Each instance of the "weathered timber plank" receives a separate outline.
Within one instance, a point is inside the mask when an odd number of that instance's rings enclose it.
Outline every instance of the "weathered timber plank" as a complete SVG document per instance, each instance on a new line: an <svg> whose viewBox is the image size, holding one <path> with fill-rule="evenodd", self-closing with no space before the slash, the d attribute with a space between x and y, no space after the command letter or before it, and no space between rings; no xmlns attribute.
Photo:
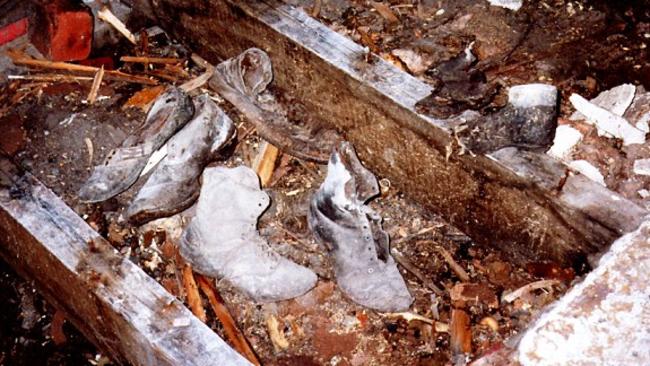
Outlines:
<svg viewBox="0 0 650 366"><path fill-rule="evenodd" d="M354 144L365 163L375 172L385 177L415 200L438 213L470 235L477 242L501 247L521 261L538 257L552 258L566 264L583 263L587 254L601 250L632 226L638 224L642 214L631 218L630 225L620 226L620 221L595 218L591 207L561 198L563 182L567 179L566 169L546 155L528 153L523 157L516 154L496 154L492 157L452 156L448 161L445 156L453 138L447 125L414 112L414 104L430 92L430 87L375 56L371 63L366 62L366 51L359 45L327 28L301 11L276 0L155 0L132 0L133 5L144 12L150 4L160 24L210 61L217 62L254 46L268 51L274 66L274 85L300 101L312 116L339 130ZM617 195L613 208L633 207L632 213L646 213L643 209ZM601 195L612 195L605 188L590 186L585 189L595 189Z"/></svg>
<svg viewBox="0 0 650 366"><path fill-rule="evenodd" d="M10 162L0 156L0 254L19 274L33 281L48 301L65 312L67 317L79 330L120 364L145 365L250 365L178 301L134 264L121 256L53 193L29 174L21 172Z"/></svg>
<svg viewBox="0 0 650 366"><path fill-rule="evenodd" d="M515 354L521 364L531 366L568 365L650 365L650 217L637 230L624 236L613 243L610 249L601 259L597 267L580 283L575 286L535 323L527 330L518 346Z"/></svg>

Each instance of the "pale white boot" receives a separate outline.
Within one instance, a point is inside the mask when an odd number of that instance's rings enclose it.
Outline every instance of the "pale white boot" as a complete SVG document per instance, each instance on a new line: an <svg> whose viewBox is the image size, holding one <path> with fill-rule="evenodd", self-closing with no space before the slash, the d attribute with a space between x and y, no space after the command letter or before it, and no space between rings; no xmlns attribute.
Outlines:
<svg viewBox="0 0 650 366"><path fill-rule="evenodd" d="M196 214L183 235L180 247L180 252L196 271L213 277L224 278L257 301L268 302L290 299L304 294L315 285L317 278L312 271L289 260L275 253L257 231L257 219L270 204L270 197L260 189L259 179L256 173L247 167L240 166L235 168L217 167L204 169L201 192L198 201Z"/></svg>
<svg viewBox="0 0 650 366"><path fill-rule="evenodd" d="M404 311L408 309L413 300L390 252L388 234L384 232L381 226L381 217L364 204L371 198L379 194L379 187L373 174L360 163L351 144L344 142L332 153L328 166L327 177L311 201L308 223L316 238L328 247L335 263L335 271L337 282L342 291L355 302L373 309L386 312Z"/></svg>

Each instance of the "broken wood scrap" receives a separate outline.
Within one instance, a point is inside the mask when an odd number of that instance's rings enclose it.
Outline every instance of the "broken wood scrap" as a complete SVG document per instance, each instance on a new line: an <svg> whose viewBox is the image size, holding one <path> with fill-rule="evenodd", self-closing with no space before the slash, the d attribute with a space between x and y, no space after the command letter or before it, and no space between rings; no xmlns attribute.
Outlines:
<svg viewBox="0 0 650 366"><path fill-rule="evenodd" d="M213 76L215 71L215 67L211 64L196 54L192 54L191 59L198 65L204 68L205 72L193 79L181 85L180 88L187 92L189 92L202 86L208 82Z"/></svg>
<svg viewBox="0 0 650 366"><path fill-rule="evenodd" d="M530 292L539 289L546 289L554 287L552 286L560 285L562 281L556 280L540 280L528 284L521 287L513 291L503 294L502 299L505 302L510 303Z"/></svg>
<svg viewBox="0 0 650 366"><path fill-rule="evenodd" d="M392 10L389 5L385 4L386 3L372 1L371 4L374 9L387 21L391 24L399 23L399 19Z"/></svg>
<svg viewBox="0 0 650 366"><path fill-rule="evenodd" d="M471 353L471 346L472 338L469 315L463 310L459 309L452 309L450 327L449 331L450 335L450 345L452 352L452 360L455 364L459 364L459 359L464 360L466 354Z"/></svg>
<svg viewBox="0 0 650 366"><path fill-rule="evenodd" d="M84 140L85 143L88 151L88 164L91 165L92 165L92 163L94 155L94 147L92 141L89 137L85 137Z"/></svg>
<svg viewBox="0 0 650 366"><path fill-rule="evenodd" d="M176 58L158 57L136 56L121 56L119 61L130 63L142 63L149 64L147 63L156 64L177 64L182 62L183 60Z"/></svg>
<svg viewBox="0 0 650 366"><path fill-rule="evenodd" d="M113 27L133 44L137 46L137 39L135 35L129 30L123 22L112 13L108 7L104 6L97 13L98 18L109 24Z"/></svg>
<svg viewBox="0 0 650 366"><path fill-rule="evenodd" d="M268 183L269 187L273 187L287 174L293 169L290 163L294 158L289 155L285 154L281 154L280 161L276 163L276 167L272 175L270 182ZM287 194L288 195L289 191Z"/></svg>
<svg viewBox="0 0 650 366"><path fill-rule="evenodd" d="M427 318L418 314L409 312L401 312L399 313L387 313L386 316L393 317L400 317L408 322L415 321L420 321L428 324L433 325L436 332L443 333L449 333L449 324L443 322L439 322L432 319Z"/></svg>
<svg viewBox="0 0 650 366"><path fill-rule="evenodd" d="M172 263L172 267L174 272L174 277L175 283L179 293L178 296L182 301L185 301L187 297L187 292L186 292L182 282L182 278L183 276L179 268L184 261L179 252L177 245L170 238L166 238L166 239L161 249L164 257Z"/></svg>
<svg viewBox="0 0 650 366"><path fill-rule="evenodd" d="M52 82L61 81L71 81L75 82L86 81L93 81L95 77L85 76L81 76L61 74L51 74L46 74L24 75L9 75L7 76L9 80L24 80Z"/></svg>
<svg viewBox="0 0 650 366"><path fill-rule="evenodd" d="M161 70L147 70L143 72L145 73L144 74L151 76L152 76L174 83L178 82L179 79L178 76L170 74Z"/></svg>
<svg viewBox="0 0 650 366"><path fill-rule="evenodd" d="M50 332L52 339L57 346L61 346L67 342L67 338L64 332L63 327L65 320L65 315L62 311L57 309L53 315L50 327Z"/></svg>
<svg viewBox="0 0 650 366"><path fill-rule="evenodd" d="M184 264L182 270L183 284L187 294L187 301L190 308L196 317L205 323L207 319L206 315L194 276L193 274L191 265L187 264Z"/></svg>
<svg viewBox="0 0 650 366"><path fill-rule="evenodd" d="M259 152L253 163L253 168L260 178L261 184L263 188L268 187L274 172L277 159L279 155L279 151L277 147L263 140L260 144Z"/></svg>
<svg viewBox="0 0 650 366"><path fill-rule="evenodd" d="M140 46L139 50L142 55L146 55L148 54L149 46L149 35L147 31L148 30L142 29L140 32L139 36L139 40ZM145 63L145 67L147 67L148 63Z"/></svg>
<svg viewBox="0 0 650 366"><path fill-rule="evenodd" d="M163 68L162 70L171 75L175 75L180 78L189 79L191 76L189 72L184 68L182 64L163 64Z"/></svg>
<svg viewBox="0 0 650 366"><path fill-rule="evenodd" d="M279 352L289 347L289 343L285 336L283 332L279 330L279 322L274 314L266 314L266 323L269 335L269 339L270 338L276 352Z"/></svg>
<svg viewBox="0 0 650 366"><path fill-rule="evenodd" d="M315 0L312 8L310 13L313 18L318 18L318 17L320 14L322 6L322 1L320 0Z"/></svg>
<svg viewBox="0 0 650 366"><path fill-rule="evenodd" d="M444 291L437 286L431 281L416 267L405 257L395 248L391 248L391 254L397 263L401 265L405 269L419 279L424 285L435 293L440 296L444 296Z"/></svg>
<svg viewBox="0 0 650 366"><path fill-rule="evenodd" d="M91 73L95 74L100 69L97 67L74 64L65 62L58 62L43 60L39 60L21 57L13 57L11 53L8 53L14 64L18 65L29 66L37 68L63 70L76 72ZM105 70L105 78L113 80L131 82L152 85L156 85L157 81L148 78L125 73L120 71L112 70Z"/></svg>
<svg viewBox="0 0 650 366"><path fill-rule="evenodd" d="M215 314L223 326L227 337L233 347L251 362L255 365L260 365L259 361L244 335L238 327L235 321L216 288L209 279L199 274L195 275L201 290L206 296Z"/></svg>
<svg viewBox="0 0 650 366"><path fill-rule="evenodd" d="M92 105L96 101L98 93L104 74L104 66L102 65L95 75L89 94L87 98L87 102Z"/></svg>
<svg viewBox="0 0 650 366"><path fill-rule="evenodd" d="M436 246L436 249L441 255L461 281L465 282L469 282L470 278L467 272L454 260L452 256L447 250L440 246Z"/></svg>
<svg viewBox="0 0 650 366"><path fill-rule="evenodd" d="M154 101L165 89L165 87L160 85L156 86L144 88L137 92L132 95L125 103L122 108L126 108L133 107L140 108L143 112L147 112Z"/></svg>
<svg viewBox="0 0 650 366"><path fill-rule="evenodd" d="M429 233L435 230L444 226L444 224L437 224L426 228L424 228L415 233L393 240L392 243L395 245L403 242L407 242L411 240L419 237Z"/></svg>

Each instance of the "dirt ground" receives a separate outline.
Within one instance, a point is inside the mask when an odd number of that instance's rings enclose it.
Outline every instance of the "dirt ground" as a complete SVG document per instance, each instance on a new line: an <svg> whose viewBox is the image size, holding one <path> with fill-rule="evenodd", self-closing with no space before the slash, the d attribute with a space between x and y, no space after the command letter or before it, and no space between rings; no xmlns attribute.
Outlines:
<svg viewBox="0 0 650 366"><path fill-rule="evenodd" d="M219 291L263 363L268 365L341 364L443 364L451 358L448 332L436 332L432 325L421 321L407 321L397 316L382 315L352 303L336 287L330 262L326 252L313 241L306 224L308 200L324 179L327 167L301 161L284 154L279 160L269 193L274 203L260 220L260 230L278 252L314 270L321 278L316 288L300 298L271 305L257 305L223 281L218 283ZM19 119L24 142L14 156L15 161L30 171L61 197L118 249L164 285L171 292L183 299L173 256L166 256L164 233L135 228L118 222L117 218L139 187L135 186L115 198L98 205L79 204L76 193L90 173L92 166L101 162L107 153L139 126L144 114L136 109L122 109L121 105L132 90L117 83L104 90L108 98L92 106L82 104L88 86L76 84L58 84L44 89L39 98L27 98L3 121ZM396 249L419 269L423 276L437 286L449 291L460 281L437 251L437 247L444 247L468 273L482 295L465 308L471 319L475 355L496 346L524 327L532 316L547 303L558 296L566 285L518 303L499 306L497 298L504 290L512 290L543 277L525 268L515 268L497 251L476 247L469 238L443 221L408 201L385 179L379 177L384 193L371 206L384 217L384 227L391 235ZM448 325L452 306L448 297L432 297L433 292L411 273L402 271L416 300L411 312ZM239 127L239 136L227 159L213 164L250 165L257 152L260 140L248 123L229 106L223 104ZM278 320L280 333L290 343L286 349L278 348L270 338L267 323L272 316ZM223 330L217 320L211 317L208 323L224 337ZM499 328L495 330L486 325L486 316L494 320ZM92 142L92 159L89 146L87 140ZM156 241L159 249L151 244Z"/></svg>
<svg viewBox="0 0 650 366"><path fill-rule="evenodd" d="M471 333L468 360L502 347L505 341L525 328L542 308L561 295L576 277L573 271L541 260L518 268L496 249L477 247L467 236L405 198L388 180L378 176L383 194L370 204L382 217L395 249L418 271L399 267L415 300L408 314L394 315L381 314L352 303L337 288L328 255L312 238L306 223L308 201L325 177L326 167L281 154L269 189L273 204L260 220L259 229L276 251L314 270L319 276L317 287L297 299L259 306L222 280L216 286L263 365L430 365L465 364L457 358L464 343L450 338L452 313L468 316L466 328L451 333ZM650 70L646 46L650 39L650 9L647 2L563 1L528 2L516 13L491 6L485 1L448 0L396 1L384 2L397 21L367 1L346 0L292 1L331 27L361 43L403 69L435 85L435 76L426 70L452 58L473 42L479 68L489 82L501 87L530 82L546 82L558 86L563 96L562 117L574 112L566 100L572 91L588 97L625 82L650 87ZM4 85L0 97L0 148L47 185L114 246L182 300L186 300L175 260L172 237L149 226L137 229L117 219L138 189L138 184L111 200L93 205L79 203L76 193L95 165L100 164L111 149L139 128L146 114L138 107L125 107L126 101L145 86L108 81L99 89L100 100L91 106L84 102L91 83L12 81ZM54 311L3 263L0 267L0 291L9 295L0 301L0 365L29 364L68 365L106 362L68 323L62 328L68 340L60 347L53 344L49 325ZM261 142L251 124L230 105L213 95L238 126L238 138L218 164L251 166ZM541 279L558 280L553 287L526 293L508 303L502 295ZM637 201L637 188L649 182L641 181L625 191L621 173L608 175L608 186ZM416 70L401 59L395 50L411 50L420 56L427 67ZM225 339L224 329L203 299L210 326ZM627 158L615 141L601 141L620 159ZM200 72L196 67L184 68L188 75L179 76L177 84ZM455 264L468 274L470 281L461 282ZM163 48L151 51L153 55L170 56ZM144 70L129 66L124 70L139 74ZM419 320L405 320L414 313L423 317ZM442 289L443 295L435 295L432 285ZM42 358L32 359L37 348ZM452 260L444 259L444 252L451 254ZM488 104L497 108L498 98Z"/></svg>

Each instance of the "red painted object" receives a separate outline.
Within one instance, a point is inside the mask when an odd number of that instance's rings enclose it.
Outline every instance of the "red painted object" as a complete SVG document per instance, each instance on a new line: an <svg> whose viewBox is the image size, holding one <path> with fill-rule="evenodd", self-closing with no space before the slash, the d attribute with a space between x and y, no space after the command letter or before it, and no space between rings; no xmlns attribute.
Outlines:
<svg viewBox="0 0 650 366"><path fill-rule="evenodd" d="M24 18L0 28L0 46L12 41L17 38L27 33L29 22L27 18Z"/></svg>
<svg viewBox="0 0 650 366"><path fill-rule="evenodd" d="M82 60L87 58L91 50L94 21L90 9L80 3L69 0L57 0L41 3L36 10L36 18L30 33L31 42L35 45L44 56L53 61L69 61Z"/></svg>

